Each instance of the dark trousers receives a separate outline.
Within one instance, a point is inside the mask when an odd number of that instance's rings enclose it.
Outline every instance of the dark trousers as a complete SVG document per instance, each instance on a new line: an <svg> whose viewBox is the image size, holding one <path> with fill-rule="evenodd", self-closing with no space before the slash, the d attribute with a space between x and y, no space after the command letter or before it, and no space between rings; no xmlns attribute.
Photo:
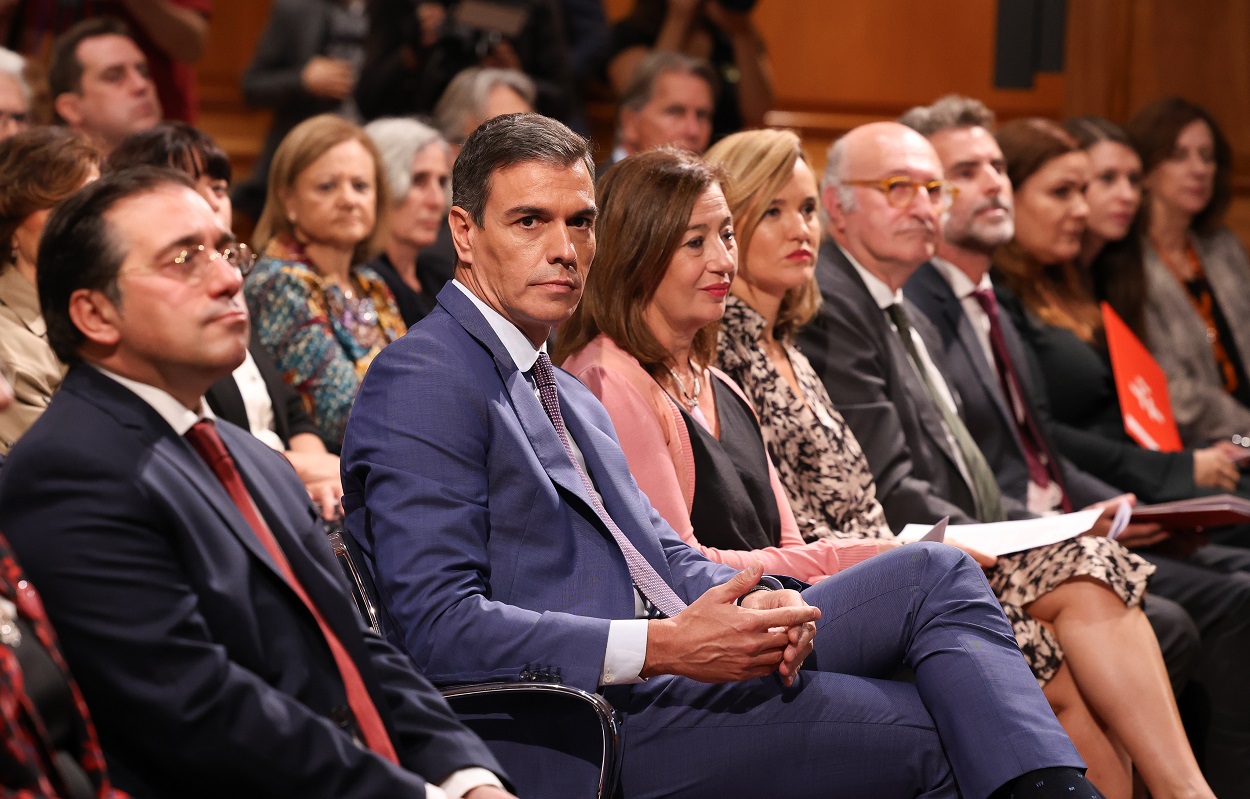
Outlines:
<svg viewBox="0 0 1250 799"><path fill-rule="evenodd" d="M806 589L804 597L822 610L814 653L793 689L785 689L775 677L711 686L680 677L664 677L606 693L624 714L623 789L628 797L706 797L745 796L872 798L910 797L982 799L1023 772L1054 766L1081 767L1081 760L1054 715L1018 649L1010 627L977 564L955 548L915 543L878 556ZM915 684L888 680L902 664L914 671Z"/></svg>

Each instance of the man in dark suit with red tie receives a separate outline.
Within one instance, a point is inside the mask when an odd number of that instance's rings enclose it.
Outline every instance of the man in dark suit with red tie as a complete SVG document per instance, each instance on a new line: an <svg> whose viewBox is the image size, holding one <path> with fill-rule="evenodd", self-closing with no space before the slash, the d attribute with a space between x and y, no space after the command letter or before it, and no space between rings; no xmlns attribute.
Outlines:
<svg viewBox="0 0 1250 799"><path fill-rule="evenodd" d="M52 347L72 368L46 413L11 456L0 479L0 524L36 584L93 713L116 785L137 797L412 797L506 798L493 757L403 656L361 626L321 532L320 519L295 473L279 454L230 423L217 422L202 397L209 386L244 360L249 319L239 291L247 264L233 247L234 240L185 177L165 170L141 168L108 175L58 207L49 222L39 265L39 286Z"/></svg>

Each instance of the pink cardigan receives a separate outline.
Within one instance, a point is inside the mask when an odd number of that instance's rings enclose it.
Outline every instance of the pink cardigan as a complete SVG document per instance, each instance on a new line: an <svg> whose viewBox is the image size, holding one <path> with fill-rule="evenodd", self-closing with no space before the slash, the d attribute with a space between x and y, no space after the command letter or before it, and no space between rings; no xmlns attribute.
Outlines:
<svg viewBox="0 0 1250 799"><path fill-rule="evenodd" d="M771 483L781 519L780 546L748 551L710 548L698 543L690 519L696 471L687 429L676 404L635 359L602 334L565 360L562 367L581 380L608 409L634 478L660 514L688 544L699 549L708 558L740 569L755 561L761 562L766 572L786 574L811 583L863 561L879 551L874 541L823 539L813 543L804 543L773 464L769 459ZM747 401L739 387L720 370L712 368L716 375Z"/></svg>

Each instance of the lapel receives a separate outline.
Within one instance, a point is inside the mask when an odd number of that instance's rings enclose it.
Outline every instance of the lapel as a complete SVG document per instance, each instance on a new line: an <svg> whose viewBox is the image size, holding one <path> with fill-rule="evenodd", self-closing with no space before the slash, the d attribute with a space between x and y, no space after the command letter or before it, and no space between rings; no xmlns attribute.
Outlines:
<svg viewBox="0 0 1250 799"><path fill-rule="evenodd" d="M249 347L257 368L264 380L273 410L275 432L283 442L290 442L290 423L286 401L289 392L284 385L282 376L268 353L258 341L254 341Z"/></svg>
<svg viewBox="0 0 1250 799"><path fill-rule="evenodd" d="M1016 431L1014 417L1006 403L1000 383L996 364L987 360L979 338L960 301L939 271L929 262L920 267L909 283L915 286L914 295L918 305L937 327L945 342L953 334L955 343L961 351L960 356L982 390L991 400L1007 430ZM959 359L949 358L950 364L958 367Z"/></svg>
<svg viewBox="0 0 1250 799"><path fill-rule="evenodd" d="M1194 236L1193 239L1216 301L1228 322L1228 326L1237 354L1244 364L1250 361L1250 330L1246 330L1245 320L1250 317L1250 303L1247 299L1245 281L1245 253L1227 230L1222 230L1211 236Z"/></svg>
<svg viewBox="0 0 1250 799"><path fill-rule="evenodd" d="M507 391L516 416L541 465L555 484L579 498L595 517L592 500L587 494L576 468L565 449L535 392L534 386L516 366L507 350L473 303L455 286L449 283L438 295L438 303L476 340L491 354L496 370ZM564 392L559 392L561 409L571 436L582 430L570 408Z"/></svg>

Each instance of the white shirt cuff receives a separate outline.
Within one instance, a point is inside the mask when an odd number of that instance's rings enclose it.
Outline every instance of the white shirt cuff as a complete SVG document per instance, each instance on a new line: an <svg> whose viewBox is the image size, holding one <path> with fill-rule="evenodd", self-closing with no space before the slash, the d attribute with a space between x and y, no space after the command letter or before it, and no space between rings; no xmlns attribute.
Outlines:
<svg viewBox="0 0 1250 799"><path fill-rule="evenodd" d="M610 624L605 656L600 684L604 686L637 683L644 682L640 674L645 662L647 641L648 619L635 619L633 620L612 620Z"/></svg>
<svg viewBox="0 0 1250 799"><path fill-rule="evenodd" d="M471 767L454 772L438 786L427 785L426 799L460 799L472 789L483 786L490 786L503 788L502 781L492 772L482 767Z"/></svg>

